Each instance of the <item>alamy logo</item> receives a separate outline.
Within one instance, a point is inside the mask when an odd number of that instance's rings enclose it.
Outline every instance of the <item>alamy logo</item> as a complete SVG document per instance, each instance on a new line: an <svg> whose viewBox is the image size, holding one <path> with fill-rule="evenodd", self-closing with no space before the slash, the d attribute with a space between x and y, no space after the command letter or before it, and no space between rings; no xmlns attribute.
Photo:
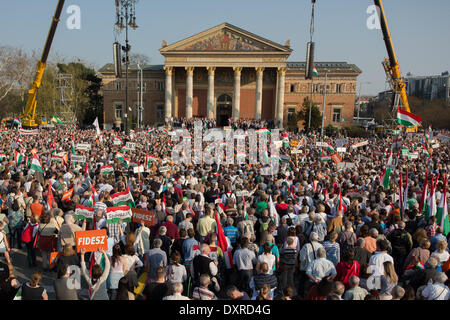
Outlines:
<svg viewBox="0 0 450 320"><path fill-rule="evenodd" d="M68 268L68 273L71 275L68 277L67 284L68 289L73 289L80 290L81 288L81 276L80 269L78 266L74 265L70 265Z"/></svg>
<svg viewBox="0 0 450 320"><path fill-rule="evenodd" d="M66 21L66 25L69 30L75 30L73 29L80 30L81 28L81 10L79 6L77 5L71 5L67 8L66 13L70 15L67 19Z"/></svg>
<svg viewBox="0 0 450 320"><path fill-rule="evenodd" d="M172 132L172 142L179 143L172 148L172 160L174 164L199 165L203 163L210 165L216 163L219 169L221 165L246 164L256 165L261 164L260 175L274 175L278 173L280 162L279 151L283 143L279 138L279 129L275 129L271 131L264 129L256 130L250 129L245 132L241 129L234 130L208 129L203 135L203 128L201 120L194 123L194 132L193 153L192 150L192 139L191 135L187 129L179 129ZM207 142L206 146L203 150L203 142ZM270 158L268 145L270 141Z"/></svg>
<svg viewBox="0 0 450 320"><path fill-rule="evenodd" d="M366 13L369 15L369 16L366 23L369 30L373 30L375 29L379 30L381 29L380 20L380 12L381 12L380 8L375 5L370 5L367 9Z"/></svg>

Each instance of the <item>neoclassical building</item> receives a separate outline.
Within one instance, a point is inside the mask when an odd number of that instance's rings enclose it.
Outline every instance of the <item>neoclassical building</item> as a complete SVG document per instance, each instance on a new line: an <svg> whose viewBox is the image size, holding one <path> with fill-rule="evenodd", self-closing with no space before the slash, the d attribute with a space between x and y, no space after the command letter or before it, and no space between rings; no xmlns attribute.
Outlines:
<svg viewBox="0 0 450 320"><path fill-rule="evenodd" d="M272 119L278 124L286 125L289 118L302 108L304 98L309 97L313 89L313 102L319 104L322 111L324 77L327 72L327 95L325 111L325 125L343 126L352 124L354 108L357 76L362 72L357 66L343 62L319 62L315 64L320 75L312 80L305 80L305 63L287 61L292 52L289 41L282 45L229 24L225 23L170 45L163 41L160 52L164 58L164 65L144 66L143 71L144 84L143 105L144 109L143 122L150 125L163 123L168 118L196 117L217 119L218 125L226 125L229 118ZM123 125L125 108L125 78L115 79L113 64L108 64L99 70L103 79L103 87L106 127L119 126ZM129 105L132 110L130 117L135 120L138 101L137 67L131 65L129 77Z"/></svg>

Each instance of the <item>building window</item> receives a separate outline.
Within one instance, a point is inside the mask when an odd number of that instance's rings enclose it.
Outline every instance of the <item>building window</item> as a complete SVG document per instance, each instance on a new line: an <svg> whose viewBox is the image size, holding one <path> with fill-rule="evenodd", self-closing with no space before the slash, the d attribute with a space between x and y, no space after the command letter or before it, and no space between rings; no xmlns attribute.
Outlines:
<svg viewBox="0 0 450 320"><path fill-rule="evenodd" d="M162 104L160 104L156 106L156 116L158 121L164 120L164 105Z"/></svg>
<svg viewBox="0 0 450 320"><path fill-rule="evenodd" d="M122 104L117 104L115 107L115 117L121 119L122 117Z"/></svg>
<svg viewBox="0 0 450 320"><path fill-rule="evenodd" d="M165 89L165 85L163 81L160 81L156 82L156 87L158 91L164 91Z"/></svg>
<svg viewBox="0 0 450 320"><path fill-rule="evenodd" d="M295 108L289 108L288 111L288 121L292 121L295 120Z"/></svg>
<svg viewBox="0 0 450 320"><path fill-rule="evenodd" d="M115 87L116 91L121 91L121 83L122 82L118 81L116 82L115 83Z"/></svg>
<svg viewBox="0 0 450 320"><path fill-rule="evenodd" d="M340 84L336 84L336 93L341 93L342 91L342 85Z"/></svg>
<svg viewBox="0 0 450 320"><path fill-rule="evenodd" d="M333 111L333 122L338 123L342 122L341 121L341 109L339 108L334 108Z"/></svg>
<svg viewBox="0 0 450 320"><path fill-rule="evenodd" d="M146 91L147 84L144 80L143 85L143 92L147 92ZM139 92L140 90L140 82L136 82L136 88Z"/></svg>
<svg viewBox="0 0 450 320"><path fill-rule="evenodd" d="M290 93L296 92L295 91L295 86L296 85L292 84L290 86Z"/></svg>
<svg viewBox="0 0 450 320"><path fill-rule="evenodd" d="M319 91L319 85L318 84L314 84L313 87L313 93L318 93Z"/></svg>

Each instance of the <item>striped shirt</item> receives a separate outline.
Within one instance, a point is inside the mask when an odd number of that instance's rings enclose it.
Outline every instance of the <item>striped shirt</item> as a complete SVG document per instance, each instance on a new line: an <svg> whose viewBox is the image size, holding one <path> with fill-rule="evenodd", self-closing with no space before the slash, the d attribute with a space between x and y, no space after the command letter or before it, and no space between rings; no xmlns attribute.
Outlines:
<svg viewBox="0 0 450 320"><path fill-rule="evenodd" d="M193 297L192 295L193 300L217 300L217 298L214 293L207 289L208 288L199 287L195 287L193 291Z"/></svg>

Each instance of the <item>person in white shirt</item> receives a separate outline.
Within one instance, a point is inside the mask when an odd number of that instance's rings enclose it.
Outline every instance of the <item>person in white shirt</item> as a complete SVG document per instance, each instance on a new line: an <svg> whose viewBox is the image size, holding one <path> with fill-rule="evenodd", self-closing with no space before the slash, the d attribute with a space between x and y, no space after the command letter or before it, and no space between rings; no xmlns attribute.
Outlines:
<svg viewBox="0 0 450 320"><path fill-rule="evenodd" d="M448 278L445 273L440 272L433 277L433 279L430 279L426 287L422 290L421 295L427 300L450 300L450 289L444 284Z"/></svg>
<svg viewBox="0 0 450 320"><path fill-rule="evenodd" d="M369 261L369 265L368 272L373 274L371 275L376 276L380 276L384 274L384 264L387 260L393 264L394 264L394 260L393 259L387 252L388 246L388 242L385 240L377 240L376 244L377 248L376 252L372 255Z"/></svg>
<svg viewBox="0 0 450 320"><path fill-rule="evenodd" d="M172 287L173 293L172 295L167 296L162 299L164 300L192 300L187 297L182 295L183 290L183 286L181 282L180 284L179 282L177 283L173 283Z"/></svg>

